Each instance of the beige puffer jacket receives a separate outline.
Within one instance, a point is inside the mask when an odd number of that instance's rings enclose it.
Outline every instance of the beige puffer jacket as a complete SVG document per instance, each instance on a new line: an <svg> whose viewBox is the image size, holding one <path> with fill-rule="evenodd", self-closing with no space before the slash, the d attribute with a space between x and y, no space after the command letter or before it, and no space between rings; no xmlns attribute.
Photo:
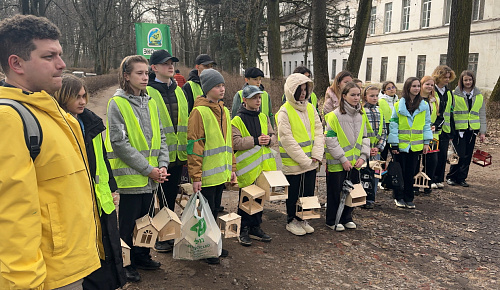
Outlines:
<svg viewBox="0 0 500 290"><path fill-rule="evenodd" d="M313 162L312 158L322 160L324 152L324 139L322 123L316 110L314 110L315 122L315 127L312 153L311 158L307 156L294 138L292 133L293 129L290 124L288 114L286 109L283 105L277 113L278 133L280 140L282 146L290 157L300 165L298 166L287 166L283 165L282 170L285 175L296 175L316 169L318 165L318 162ZM307 77L302 74L294 73L288 77L284 86L284 92L287 100L297 112L305 127L311 137L310 127L310 123L307 112L307 108L308 100L302 101L295 101L294 94L298 87L306 82L308 99L313 89L313 82Z"/></svg>

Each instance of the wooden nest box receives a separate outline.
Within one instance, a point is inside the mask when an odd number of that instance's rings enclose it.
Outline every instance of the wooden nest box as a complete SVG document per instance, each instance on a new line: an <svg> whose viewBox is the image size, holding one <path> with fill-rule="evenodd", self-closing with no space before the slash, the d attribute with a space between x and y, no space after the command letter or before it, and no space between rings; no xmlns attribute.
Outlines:
<svg viewBox="0 0 500 290"><path fill-rule="evenodd" d="M450 164L451 165L457 165L459 162L459 158L458 154L457 154L453 152L454 153L448 154L448 161Z"/></svg>
<svg viewBox="0 0 500 290"><path fill-rule="evenodd" d="M218 218L218 224L222 234L225 238L228 238L239 237L240 233L241 221L241 216L235 213L229 213Z"/></svg>
<svg viewBox="0 0 500 290"><path fill-rule="evenodd" d="M321 207L317 196L310 196L308 197L300 197L297 202L296 207L296 213L298 217L305 220L308 219L316 219L321 217L319 210Z"/></svg>
<svg viewBox="0 0 500 290"><path fill-rule="evenodd" d="M288 197L288 188L290 185L287 180L284 174L280 171L263 171L256 180L255 184L261 188L265 190L265 199L270 201L279 200L286 200Z"/></svg>
<svg viewBox="0 0 500 290"><path fill-rule="evenodd" d="M350 207L354 207L359 206L366 204L366 197L367 195L362 185L358 183L359 184L354 184L354 188L346 198L345 205Z"/></svg>
<svg viewBox="0 0 500 290"><path fill-rule="evenodd" d="M185 184L180 184L179 188L180 196L176 198L176 200L175 202L182 208L180 209L184 209L187 204L187 202L192 194L194 193L193 190L193 185L190 183L183 183Z"/></svg>
<svg viewBox="0 0 500 290"><path fill-rule="evenodd" d="M430 188L430 187L429 183L431 179L429 178L427 174L421 171L414 176L414 182L413 186L415 187L422 188Z"/></svg>
<svg viewBox="0 0 500 290"><path fill-rule="evenodd" d="M152 223L152 219L150 217L148 213L146 215L136 220L136 222L133 233L133 245L135 246L142 247L153 248L157 238L158 234L158 230L154 227Z"/></svg>
<svg viewBox="0 0 500 290"><path fill-rule="evenodd" d="M224 185L226 186L226 190L233 191L239 191L239 187L237 182L235 183L228 182Z"/></svg>
<svg viewBox="0 0 500 290"><path fill-rule="evenodd" d="M129 266L131 264L130 253L131 248L121 239L120 238L122 253L123 267Z"/></svg>
<svg viewBox="0 0 500 290"><path fill-rule="evenodd" d="M158 240L161 241L173 240L173 239L181 237L181 222L177 214L166 207L163 207L155 216L152 220L152 224L158 231Z"/></svg>
<svg viewBox="0 0 500 290"><path fill-rule="evenodd" d="M484 167L492 164L492 155L484 151L482 151L478 149L473 155L473 163L477 164Z"/></svg>
<svg viewBox="0 0 500 290"><path fill-rule="evenodd" d="M255 185L251 185L246 187L242 188L240 197L239 208L241 209L250 215L263 211L264 197L266 192L261 188Z"/></svg>
<svg viewBox="0 0 500 290"><path fill-rule="evenodd" d="M374 176L376 178L382 179L382 174L384 170L383 166L386 164L386 161L378 160L374 160L369 162L369 166L375 171Z"/></svg>

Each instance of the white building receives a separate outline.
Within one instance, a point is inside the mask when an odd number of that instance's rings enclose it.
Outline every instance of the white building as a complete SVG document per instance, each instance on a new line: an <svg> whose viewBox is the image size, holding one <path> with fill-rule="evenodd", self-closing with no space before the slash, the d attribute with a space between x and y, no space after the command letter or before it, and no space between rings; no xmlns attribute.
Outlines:
<svg viewBox="0 0 500 290"><path fill-rule="evenodd" d="M405 79L412 76L421 77L425 75L431 75L435 67L446 62L451 5L452 0L373 0L370 24L361 66L358 77L365 82L380 83L386 80L396 81L400 90ZM499 76L500 54L500 0L471 0L473 4L469 54L469 69L477 72L477 86L483 89L492 90ZM304 53L301 48L302 42L296 41L296 48L283 50L282 61L285 76L289 75L297 66L306 65L312 70L314 61L310 52L308 58L308 63L304 64ZM329 47L328 52L329 75L331 79L343 69L347 60L351 42L347 41L342 44ZM351 25L354 25L357 6L357 1L350 1L341 2L348 10L351 17ZM267 53L262 53L261 69L269 76ZM461 73L456 71L457 76Z"/></svg>

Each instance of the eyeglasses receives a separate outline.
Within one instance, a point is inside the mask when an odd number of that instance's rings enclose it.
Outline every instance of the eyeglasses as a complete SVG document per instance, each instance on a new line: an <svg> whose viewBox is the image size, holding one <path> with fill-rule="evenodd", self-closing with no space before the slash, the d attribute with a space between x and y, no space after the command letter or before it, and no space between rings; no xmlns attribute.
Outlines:
<svg viewBox="0 0 500 290"><path fill-rule="evenodd" d="M386 87L386 90L389 90L398 89L394 86L389 86L391 87Z"/></svg>

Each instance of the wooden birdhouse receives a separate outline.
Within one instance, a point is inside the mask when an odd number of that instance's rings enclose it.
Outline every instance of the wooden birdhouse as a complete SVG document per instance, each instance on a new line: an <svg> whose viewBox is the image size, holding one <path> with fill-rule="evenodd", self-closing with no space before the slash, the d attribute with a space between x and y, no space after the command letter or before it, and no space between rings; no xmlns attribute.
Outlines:
<svg viewBox="0 0 500 290"><path fill-rule="evenodd" d="M183 183L185 184L180 184L179 188L179 192L180 196L177 197L175 202L182 208L180 209L184 209L190 197L194 192L193 191L193 185L190 183Z"/></svg>
<svg viewBox="0 0 500 290"><path fill-rule="evenodd" d="M256 180L255 184L261 188L265 190L265 199L270 201L279 200L286 200L288 197L288 188L290 185L287 180L284 174L280 171L263 171Z"/></svg>
<svg viewBox="0 0 500 290"><path fill-rule="evenodd" d="M429 183L431 179L429 178L427 174L421 171L414 176L414 182L413 186L419 188L430 188L430 187Z"/></svg>
<svg viewBox="0 0 500 290"><path fill-rule="evenodd" d="M360 184L354 184L354 187L346 198L345 205L350 207L354 207L359 206L366 204L366 197L367 195L362 185Z"/></svg>
<svg viewBox="0 0 500 290"><path fill-rule="evenodd" d="M264 198L266 192L261 188L255 185L252 185L242 188L241 193L239 207L241 209L250 215L257 213L263 210ZM256 200L260 198L260 202Z"/></svg>
<svg viewBox="0 0 500 290"><path fill-rule="evenodd" d="M228 238L239 237L240 233L241 220L241 216L235 213L229 213L218 218L218 224L222 234L225 238Z"/></svg>
<svg viewBox="0 0 500 290"><path fill-rule="evenodd" d="M235 183L228 182L224 185L226 186L226 190L233 191L239 191L239 187L237 182Z"/></svg>
<svg viewBox="0 0 500 290"><path fill-rule="evenodd" d="M129 266L131 264L130 253L131 248L121 239L120 238L122 253L123 267Z"/></svg>
<svg viewBox="0 0 500 290"><path fill-rule="evenodd" d="M300 197L297 202L296 207L296 213L299 218L304 219L316 219L321 217L319 210L321 209L321 205L320 204L317 196L311 196L307 197Z"/></svg>
<svg viewBox="0 0 500 290"><path fill-rule="evenodd" d="M453 152L452 151L451 155L449 151L448 157L448 161L450 164L451 165L457 165L459 161L459 157L458 154Z"/></svg>
<svg viewBox="0 0 500 290"><path fill-rule="evenodd" d="M435 138L434 139L430 141L429 145L429 149L428 153L440 152L439 151L439 140Z"/></svg>
<svg viewBox="0 0 500 290"><path fill-rule="evenodd" d="M484 167L492 164L492 155L484 151L482 151L478 149L473 155L473 163L477 164Z"/></svg>
<svg viewBox="0 0 500 290"><path fill-rule="evenodd" d="M382 179L382 174L384 170L383 167L386 163L386 161L378 160L374 160L369 162L370 168L371 168L375 171L374 176L376 178Z"/></svg>
<svg viewBox="0 0 500 290"><path fill-rule="evenodd" d="M181 222L177 214L166 207L163 207L155 216L152 220L152 224L158 231L158 240L163 241L172 240L181 236L180 230L181 228Z"/></svg>
<svg viewBox="0 0 500 290"><path fill-rule="evenodd" d="M149 214L148 214L136 220L136 222L133 233L133 246L152 248L156 241L158 234L158 230L154 227L152 223L152 219L150 218Z"/></svg>

